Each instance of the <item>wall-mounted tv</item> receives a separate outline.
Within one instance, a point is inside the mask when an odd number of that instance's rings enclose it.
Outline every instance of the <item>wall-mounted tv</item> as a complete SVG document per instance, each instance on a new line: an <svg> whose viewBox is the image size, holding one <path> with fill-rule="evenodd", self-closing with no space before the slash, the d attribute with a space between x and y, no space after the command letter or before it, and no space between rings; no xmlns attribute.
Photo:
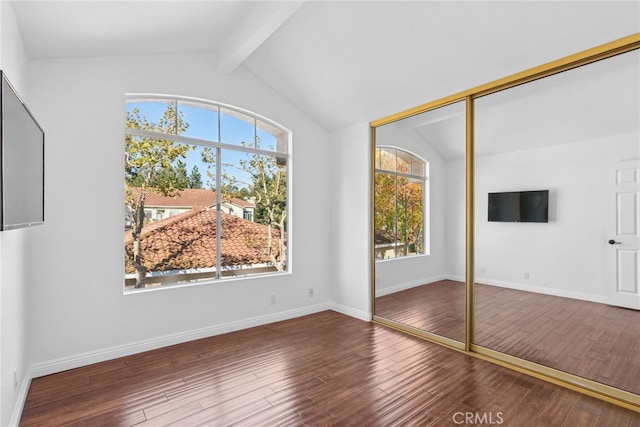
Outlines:
<svg viewBox="0 0 640 427"><path fill-rule="evenodd" d="M4 72L0 71L1 78L0 129L0 230L7 230L32 226L44 223L44 132L27 108L7 78Z"/></svg>
<svg viewBox="0 0 640 427"><path fill-rule="evenodd" d="M525 222L548 223L548 210L549 190L538 190L536 191L525 191L489 193L488 198L488 221L493 222Z"/></svg>

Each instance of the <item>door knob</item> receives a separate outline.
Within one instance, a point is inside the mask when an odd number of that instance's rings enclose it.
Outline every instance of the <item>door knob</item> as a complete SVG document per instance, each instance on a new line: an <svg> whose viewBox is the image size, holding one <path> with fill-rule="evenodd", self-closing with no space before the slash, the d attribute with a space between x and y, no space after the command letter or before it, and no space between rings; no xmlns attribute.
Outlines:
<svg viewBox="0 0 640 427"><path fill-rule="evenodd" d="M621 244L621 242L616 242L615 240L611 239L607 242L611 245L617 244Z"/></svg>

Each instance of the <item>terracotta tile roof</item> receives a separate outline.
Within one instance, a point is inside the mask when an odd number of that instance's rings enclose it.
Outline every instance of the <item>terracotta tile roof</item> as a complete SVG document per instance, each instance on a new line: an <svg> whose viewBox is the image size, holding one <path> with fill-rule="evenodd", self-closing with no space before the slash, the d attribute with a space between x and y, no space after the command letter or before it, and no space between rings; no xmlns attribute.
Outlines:
<svg viewBox="0 0 640 427"><path fill-rule="evenodd" d="M175 196L165 196L151 192L148 192L145 199L145 206L151 206L182 207L209 207L215 205L216 201L215 192L209 189L185 189L177 192ZM136 198L139 194L140 188L135 187L130 189Z"/></svg>
<svg viewBox="0 0 640 427"><path fill-rule="evenodd" d="M176 192L175 196L165 196L151 192L148 192L145 199L145 206L150 207L210 207L215 205L216 201L216 192L210 189L184 189ZM235 198L231 198L231 202L236 205L244 208L249 207L255 207L255 202ZM138 196L140 189L134 186L131 190L135 196ZM223 202L228 200L223 197Z"/></svg>
<svg viewBox="0 0 640 427"><path fill-rule="evenodd" d="M194 210L146 225L142 230L141 245L145 265L149 271L165 271L181 269L210 268L216 266L216 218L214 209L194 209ZM222 232L221 237L221 261L223 266L255 264L267 263L271 261L267 252L267 227L226 213L221 213ZM125 248L128 255L132 252L131 231L125 233ZM134 273L134 268L126 255L126 273ZM271 231L275 243L279 234L277 230Z"/></svg>
<svg viewBox="0 0 640 427"><path fill-rule="evenodd" d="M229 201L233 204L240 207L245 208L255 207L255 203L252 201L248 200L244 200L236 198L226 199L223 197L222 203L229 202Z"/></svg>

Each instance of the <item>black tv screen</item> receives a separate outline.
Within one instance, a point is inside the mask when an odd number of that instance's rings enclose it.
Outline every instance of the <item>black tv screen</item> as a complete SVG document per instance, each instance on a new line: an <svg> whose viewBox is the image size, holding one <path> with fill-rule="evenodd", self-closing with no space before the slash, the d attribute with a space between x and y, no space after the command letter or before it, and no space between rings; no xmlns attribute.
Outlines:
<svg viewBox="0 0 640 427"><path fill-rule="evenodd" d="M489 193L488 198L488 221L493 222L527 222L548 223L548 202L549 190L533 191L505 192Z"/></svg>
<svg viewBox="0 0 640 427"><path fill-rule="evenodd" d="M0 230L6 230L32 226L44 223L44 133L8 80L4 72L0 71L2 79L0 95L1 99L0 108L0 204Z"/></svg>

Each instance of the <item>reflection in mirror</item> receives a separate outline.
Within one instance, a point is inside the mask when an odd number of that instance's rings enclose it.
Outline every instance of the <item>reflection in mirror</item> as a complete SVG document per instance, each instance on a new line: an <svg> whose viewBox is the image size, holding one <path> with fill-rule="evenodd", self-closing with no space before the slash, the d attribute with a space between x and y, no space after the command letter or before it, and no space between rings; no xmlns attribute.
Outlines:
<svg viewBox="0 0 640 427"><path fill-rule="evenodd" d="M449 228L461 230L463 234L465 225L464 209L459 212L450 210L449 194L465 198L465 107L463 101L387 124L376 128L374 200L375 256L375 315L463 343L465 334L464 235L460 241L450 241L446 238ZM462 274L452 276L449 270L455 266L462 268ZM463 170L450 173L450 166L463 164Z"/></svg>
<svg viewBox="0 0 640 427"><path fill-rule="evenodd" d="M475 344L631 392L640 394L640 299L638 286L640 214L640 163L639 52L633 51L475 100L475 245ZM548 215L547 222L526 222L527 214L536 209ZM547 190L548 198L519 194L513 192ZM494 204L488 193L510 193ZM488 215L495 209L502 210L504 215Z"/></svg>
<svg viewBox="0 0 640 427"><path fill-rule="evenodd" d="M423 203L425 195L426 173L426 162L420 158L398 147L378 146L375 153L376 172L374 185L375 195L375 220L376 242L375 255L378 260L406 257L425 253L424 240L424 208Z"/></svg>

